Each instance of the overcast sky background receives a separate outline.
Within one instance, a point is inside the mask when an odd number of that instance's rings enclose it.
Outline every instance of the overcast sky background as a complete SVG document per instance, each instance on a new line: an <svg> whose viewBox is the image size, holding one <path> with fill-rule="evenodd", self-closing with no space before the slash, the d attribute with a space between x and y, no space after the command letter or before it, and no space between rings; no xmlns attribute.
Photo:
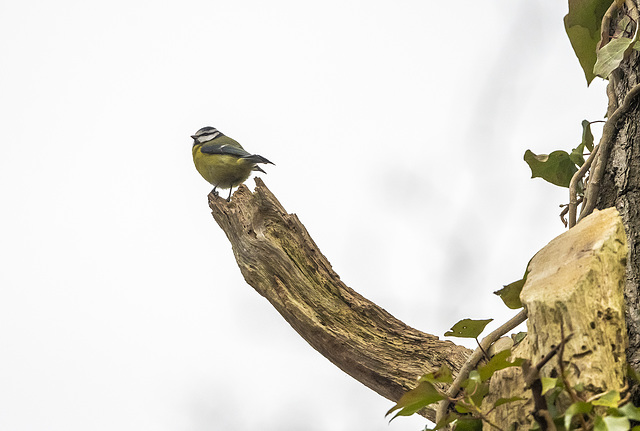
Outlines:
<svg viewBox="0 0 640 431"><path fill-rule="evenodd" d="M276 163L261 177L289 212L295 212L346 283L411 326L440 336L461 318L496 318L491 330L513 315L491 292L521 277L529 257L562 231L558 205L567 201L567 191L531 178L522 157L527 148L541 154L579 144L582 119L600 120L607 108L603 82L595 82L589 90L563 29L566 1L528 0L434 2L426 0L375 1L99 1L4 1L0 5L0 188L3 206L0 223L0 429L15 431L185 430L338 431L419 430L427 423L421 417L399 418L389 425L383 415L393 404L349 377L308 346L242 278L226 238L210 216L206 196L211 188L192 167L190 135L203 126L213 126Z"/></svg>

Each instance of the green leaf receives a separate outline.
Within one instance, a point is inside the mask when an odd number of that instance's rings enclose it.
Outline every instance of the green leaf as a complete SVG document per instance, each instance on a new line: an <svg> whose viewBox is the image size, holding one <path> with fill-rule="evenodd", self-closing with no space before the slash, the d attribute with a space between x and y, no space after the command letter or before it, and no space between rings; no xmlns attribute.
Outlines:
<svg viewBox="0 0 640 431"><path fill-rule="evenodd" d="M521 366L523 360L518 358L511 362L507 359L511 356L511 349L507 349L498 353L491 358L487 363L479 367L477 371L478 371L481 380L484 381L488 380L496 371L507 368L517 366Z"/></svg>
<svg viewBox="0 0 640 431"><path fill-rule="evenodd" d="M625 431L629 430L630 425L629 420L625 417L620 417L608 416L602 417L597 415L594 422L594 431Z"/></svg>
<svg viewBox="0 0 640 431"><path fill-rule="evenodd" d="M461 385L466 391L469 394L476 392L479 386L482 382L480 375L477 370L472 370L469 374L468 378L466 380L465 379Z"/></svg>
<svg viewBox="0 0 640 431"><path fill-rule="evenodd" d="M640 383L640 374L629 365L627 365L627 376L629 377L637 383Z"/></svg>
<svg viewBox="0 0 640 431"><path fill-rule="evenodd" d="M576 402L568 407L565 412L564 421L565 430L570 430L571 421L574 415L579 414L585 414L591 412L593 407L591 403L583 402Z"/></svg>
<svg viewBox="0 0 640 431"><path fill-rule="evenodd" d="M560 150L555 151L548 155L543 154L537 155L527 149L524 156L524 160L529 166L532 172L532 178L539 177L555 185L563 187L568 187L571 179L577 168L567 152Z"/></svg>
<svg viewBox="0 0 640 431"><path fill-rule="evenodd" d="M583 120L582 123L583 131L581 144L582 143L589 151L593 151L594 147L594 137L591 131L591 123L587 120Z"/></svg>
<svg viewBox="0 0 640 431"><path fill-rule="evenodd" d="M510 403L512 402L526 400L526 399L527 398L514 396L515 397L505 398L500 398L494 403L494 407L498 407L504 404Z"/></svg>
<svg viewBox="0 0 640 431"><path fill-rule="evenodd" d="M468 403L475 406L480 406L485 395L489 394L489 385L486 383L482 383L482 380L480 379L480 375L475 369L469 373L469 377L463 384L466 392L469 396L465 398Z"/></svg>
<svg viewBox="0 0 640 431"><path fill-rule="evenodd" d="M522 308L523 306L520 300L520 293L523 287L526 280L524 278L506 285L501 289L492 293L500 296L506 306L511 309L515 309Z"/></svg>
<svg viewBox="0 0 640 431"><path fill-rule="evenodd" d="M433 372L424 375L420 377L419 382L426 381L434 383L452 383L453 381L451 371L446 365L442 365L439 369Z"/></svg>
<svg viewBox="0 0 640 431"><path fill-rule="evenodd" d="M501 297L506 306L512 309L517 309L523 307L519 296L524 285L527 279L529 271L528 267L531 260L526 264L527 266L523 278L517 281L511 283L502 287L504 288L494 292L493 293Z"/></svg>
<svg viewBox="0 0 640 431"><path fill-rule="evenodd" d="M630 402L626 404L617 409L618 412L622 415L632 420L636 421L640 421L640 408L637 407L633 405L634 404Z"/></svg>
<svg viewBox="0 0 640 431"><path fill-rule="evenodd" d="M467 338L477 338L484 329L488 323L492 321L493 319L480 320L464 319L455 324L450 330L443 335L447 336Z"/></svg>
<svg viewBox="0 0 640 431"><path fill-rule="evenodd" d="M593 405L609 407L613 408L617 408L620 400L620 392L613 390L606 393L597 399L591 402Z"/></svg>
<svg viewBox="0 0 640 431"><path fill-rule="evenodd" d="M583 154L585 146L582 142L579 146L573 149L569 156L572 162L578 166L582 166L585 162Z"/></svg>
<svg viewBox="0 0 640 431"><path fill-rule="evenodd" d="M519 332L516 334L512 335L513 340L515 345L519 344L527 335L527 332Z"/></svg>
<svg viewBox="0 0 640 431"><path fill-rule="evenodd" d="M634 41L629 38L621 38L617 39L613 39L597 52L597 60L594 66L594 73L598 76L607 79L612 71L616 69L622 61L626 52Z"/></svg>
<svg viewBox="0 0 640 431"><path fill-rule="evenodd" d="M558 398L560 394L564 392L564 388L561 381L557 382L555 387L546 392L545 396L547 399L548 409L552 417L556 417L560 414L557 407L555 403Z"/></svg>
<svg viewBox="0 0 640 431"><path fill-rule="evenodd" d="M464 414L468 414L472 412L468 409L459 404L457 404L456 403L455 408L458 413Z"/></svg>
<svg viewBox="0 0 640 431"><path fill-rule="evenodd" d="M489 390L489 385L482 382L481 376L477 370L473 370L469 373L469 377L462 383L462 386L465 390L465 401L470 404L476 406L480 406L485 396ZM462 413L467 413L468 411L464 408L458 409L456 405L457 410Z"/></svg>
<svg viewBox="0 0 640 431"><path fill-rule="evenodd" d="M597 46L600 40L600 30L602 19L612 0L569 0L569 9L568 13L564 18L565 29L570 40L571 44L583 70L588 85L595 77L593 70L597 59L596 54Z"/></svg>
<svg viewBox="0 0 640 431"><path fill-rule="evenodd" d="M456 422L454 430L457 431L482 431L482 419L471 419L461 418Z"/></svg>
<svg viewBox="0 0 640 431"><path fill-rule="evenodd" d="M435 427L431 430L429 431L436 431L445 427L460 417L460 415L459 415L454 412L450 412L447 414L436 423ZM430 430L427 428L425 428L425 431Z"/></svg>
<svg viewBox="0 0 640 431"><path fill-rule="evenodd" d="M542 383L542 395L546 394L548 391L556 387L558 383L558 379L556 378L542 377L540 379Z"/></svg>
<svg viewBox="0 0 640 431"><path fill-rule="evenodd" d="M400 410L391 420L392 420L399 416L409 416L429 405L440 401L446 399L431 382L425 381L419 383L417 387L405 393L399 400L396 405L391 408L385 415L386 416L395 411Z"/></svg>

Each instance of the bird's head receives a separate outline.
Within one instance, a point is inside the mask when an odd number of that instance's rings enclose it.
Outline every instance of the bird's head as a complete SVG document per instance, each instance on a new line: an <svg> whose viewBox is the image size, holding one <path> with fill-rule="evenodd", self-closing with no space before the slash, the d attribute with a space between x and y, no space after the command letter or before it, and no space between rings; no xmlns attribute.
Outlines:
<svg viewBox="0 0 640 431"><path fill-rule="evenodd" d="M209 141L223 134L213 127L208 126L200 129L193 135L190 137L194 139L194 144L201 144Z"/></svg>

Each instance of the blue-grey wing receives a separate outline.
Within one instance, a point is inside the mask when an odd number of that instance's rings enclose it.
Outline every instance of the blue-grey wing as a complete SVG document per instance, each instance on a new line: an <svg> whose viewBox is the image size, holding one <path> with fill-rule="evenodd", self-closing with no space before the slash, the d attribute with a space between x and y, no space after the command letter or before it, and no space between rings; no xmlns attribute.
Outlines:
<svg viewBox="0 0 640 431"><path fill-rule="evenodd" d="M222 144L206 143L201 146L201 152L207 154L213 154L230 155L239 157L243 157L250 156L251 154L240 148L235 147L227 144Z"/></svg>

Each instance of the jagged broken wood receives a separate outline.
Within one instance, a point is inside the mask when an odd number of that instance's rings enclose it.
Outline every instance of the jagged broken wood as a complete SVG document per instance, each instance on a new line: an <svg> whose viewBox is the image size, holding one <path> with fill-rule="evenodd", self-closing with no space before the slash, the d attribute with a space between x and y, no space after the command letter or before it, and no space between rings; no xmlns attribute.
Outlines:
<svg viewBox="0 0 640 431"><path fill-rule="evenodd" d="M238 265L247 283L268 300L291 326L314 348L342 370L389 400L396 401L408 390L415 387L419 377L446 364L455 374L464 364L471 350L408 326L377 305L363 297L342 282L295 214L288 214L260 179L256 177L256 187L253 193L243 184L229 201L209 194L209 203L214 218L229 239ZM429 419L435 419L434 409L421 412Z"/></svg>

